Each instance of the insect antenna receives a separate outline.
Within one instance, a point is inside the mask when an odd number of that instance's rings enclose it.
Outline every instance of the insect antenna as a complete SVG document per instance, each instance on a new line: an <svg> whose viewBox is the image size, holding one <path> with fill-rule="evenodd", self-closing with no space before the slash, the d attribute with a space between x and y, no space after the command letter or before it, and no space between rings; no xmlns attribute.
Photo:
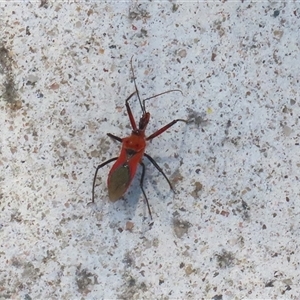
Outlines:
<svg viewBox="0 0 300 300"><path fill-rule="evenodd" d="M146 111L145 106L145 101L149 100L153 98L155 98L164 94L166 94L172 92L179 92L183 95L182 91L177 89L172 89L174 90L169 90L158 94L145 99L143 101L144 110Z"/></svg>
<svg viewBox="0 0 300 300"><path fill-rule="evenodd" d="M133 58L133 56L132 56L130 61L131 69L133 77L134 84L138 99L142 110L143 114L146 114L145 106L143 105L142 105L142 101L141 101L138 89L136 84L136 80L134 79L136 79L134 71L132 62ZM143 103L144 104L144 101Z"/></svg>

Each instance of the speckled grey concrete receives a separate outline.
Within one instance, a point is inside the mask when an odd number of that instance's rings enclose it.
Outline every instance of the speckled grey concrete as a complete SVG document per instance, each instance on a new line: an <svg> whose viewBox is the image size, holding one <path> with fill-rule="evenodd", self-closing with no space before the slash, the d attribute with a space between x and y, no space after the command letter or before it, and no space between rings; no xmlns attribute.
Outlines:
<svg viewBox="0 0 300 300"><path fill-rule="evenodd" d="M299 141L300 3L258 2L203 2L199 3L167 2L127 2L57 3L44 0L27 2L0 2L0 16L1 154L0 229L0 299L279 299L300 299L299 251L300 231L299 219L300 209L299 184L300 172ZM152 117L146 133L150 134L175 118L192 118L193 124L178 124L148 144L147 151L163 168L175 187L176 195L171 192L166 181L148 161L144 186L152 209L154 225L149 227L149 216L139 185L140 170L123 199L115 203L108 202L106 183L109 165L99 171L94 205L89 205L95 166L119 153L120 145L107 137L106 132L122 137L130 134L129 122L123 102L134 89L130 67L130 59L132 55L139 91L144 98L171 89L182 89L184 96L172 93L150 100L146 106ZM136 119L141 113L138 102L134 99L131 103Z"/></svg>

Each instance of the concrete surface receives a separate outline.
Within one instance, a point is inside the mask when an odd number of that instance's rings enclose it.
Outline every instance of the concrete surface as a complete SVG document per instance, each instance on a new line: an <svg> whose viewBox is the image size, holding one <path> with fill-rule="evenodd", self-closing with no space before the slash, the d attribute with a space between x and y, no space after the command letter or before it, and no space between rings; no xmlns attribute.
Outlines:
<svg viewBox="0 0 300 300"><path fill-rule="evenodd" d="M299 214L299 182L300 174L299 143L300 5L296 2L179 2L175 1L127 2L101 1L69 3L42 0L36 1L1 2L0 77L1 93L0 108L1 135L0 248L0 299L290 299L300 299L299 243L300 237ZM178 124L148 144L147 151L163 168L176 189L174 195L162 175L145 159L147 170L144 186L151 205L154 222L152 227L139 185L140 170L123 199L113 204L108 201L106 182L109 166L100 170L97 182L95 205L89 205L95 166L119 153L120 145L107 137L107 132L123 137L131 133L123 102L134 89L130 67L130 59L132 55L139 91L144 98L171 89L181 89L185 95L170 93L146 102L152 117L146 133L150 134L175 118L192 118L193 124ZM134 99L131 103L136 119L141 113L138 102Z"/></svg>

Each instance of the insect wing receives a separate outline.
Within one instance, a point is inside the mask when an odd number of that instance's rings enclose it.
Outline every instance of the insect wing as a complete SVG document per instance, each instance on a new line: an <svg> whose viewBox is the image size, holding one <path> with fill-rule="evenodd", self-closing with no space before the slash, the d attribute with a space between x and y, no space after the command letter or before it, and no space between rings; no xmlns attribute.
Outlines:
<svg viewBox="0 0 300 300"><path fill-rule="evenodd" d="M126 191L132 180L133 176L131 176L129 165L125 163L115 168L113 167L108 177L108 189L109 199L113 202L117 201Z"/></svg>
<svg viewBox="0 0 300 300"><path fill-rule="evenodd" d="M132 180L135 175L138 166L140 162L144 152L140 151L139 153L136 153L130 157L127 156L127 160L123 161L125 156L122 151L119 159L115 163L109 173L108 178L108 187L109 199L113 202L117 201L124 194L131 183Z"/></svg>

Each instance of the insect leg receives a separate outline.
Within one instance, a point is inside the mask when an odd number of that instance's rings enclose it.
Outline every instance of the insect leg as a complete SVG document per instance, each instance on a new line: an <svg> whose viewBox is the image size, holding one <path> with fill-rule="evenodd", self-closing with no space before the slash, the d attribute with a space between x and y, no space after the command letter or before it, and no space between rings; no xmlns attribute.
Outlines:
<svg viewBox="0 0 300 300"><path fill-rule="evenodd" d="M109 133L107 133L108 136L113 139L119 142L122 142L122 138L121 138Z"/></svg>
<svg viewBox="0 0 300 300"><path fill-rule="evenodd" d="M97 166L94 177L93 181L92 194L92 199L91 203L94 203L94 192L95 184L97 176L98 170L100 169L111 162L117 160L118 158L119 157L115 157L113 158L112 158L108 160Z"/></svg>
<svg viewBox="0 0 300 300"><path fill-rule="evenodd" d="M142 110L143 114L146 114L146 112L144 104L142 106L142 103L139 93L136 82L135 78L136 79L134 71L132 62L133 58L133 56L132 56L130 61L132 76L133 74L133 79L135 88L139 102ZM130 99L126 100L128 101ZM126 103L127 105L127 101Z"/></svg>
<svg viewBox="0 0 300 300"><path fill-rule="evenodd" d="M175 191L173 187L168 178L162 169L151 156L146 153L144 153L144 157L145 155L149 160L155 167L164 177L167 181L172 191L175 193Z"/></svg>
<svg viewBox="0 0 300 300"><path fill-rule="evenodd" d="M133 95L137 93L136 91L134 92L125 100L125 104L129 119L130 119L130 121L132 128L134 131L137 130L136 122L135 122L130 106L128 102L132 97Z"/></svg>
<svg viewBox="0 0 300 300"><path fill-rule="evenodd" d="M146 138L147 141L152 140L154 138L158 136L164 132L175 124L180 121L182 122L189 123L189 120L179 119L175 119L177 120L174 120L160 129L155 132Z"/></svg>
<svg viewBox="0 0 300 300"><path fill-rule="evenodd" d="M145 172L145 166L143 162L140 162L140 164L142 167L142 173L140 181L140 186L144 195L144 196L146 200L147 205L149 214L152 221L152 215L150 207L148 200L148 199L145 192L143 187L143 183Z"/></svg>

